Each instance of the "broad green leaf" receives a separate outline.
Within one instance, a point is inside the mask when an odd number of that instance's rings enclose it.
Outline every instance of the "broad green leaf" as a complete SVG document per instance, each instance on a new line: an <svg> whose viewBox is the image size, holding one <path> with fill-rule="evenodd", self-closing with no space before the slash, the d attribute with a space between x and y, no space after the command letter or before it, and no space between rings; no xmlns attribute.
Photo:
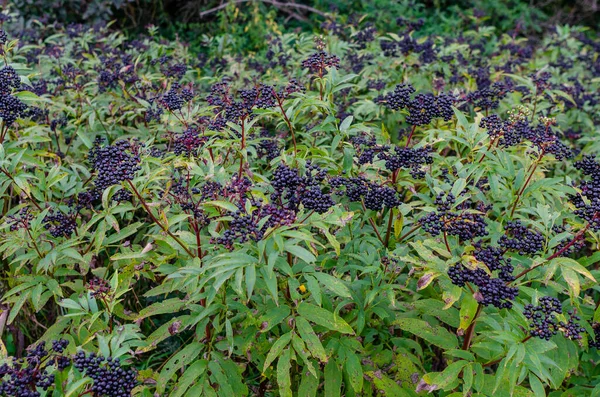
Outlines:
<svg viewBox="0 0 600 397"><path fill-rule="evenodd" d="M399 318L392 322L404 331L411 333L418 337L423 339L428 342L444 349L455 349L458 345L458 341L455 335L452 334L443 327L433 327L425 321L412 318Z"/></svg>
<svg viewBox="0 0 600 397"><path fill-rule="evenodd" d="M277 339L273 344L265 360L263 367L263 374L274 360L278 358L281 354L284 348L290 343L293 334L292 330Z"/></svg>
<svg viewBox="0 0 600 397"><path fill-rule="evenodd" d="M334 331L349 334L354 334L353 328L342 319L342 318L327 310L311 304L304 302L298 306L297 310L300 315L306 319L312 322Z"/></svg>

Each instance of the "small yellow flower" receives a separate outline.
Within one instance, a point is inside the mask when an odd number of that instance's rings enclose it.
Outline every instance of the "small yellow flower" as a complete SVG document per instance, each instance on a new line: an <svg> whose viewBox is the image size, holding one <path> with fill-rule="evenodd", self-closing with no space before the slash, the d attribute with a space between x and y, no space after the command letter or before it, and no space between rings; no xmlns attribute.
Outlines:
<svg viewBox="0 0 600 397"><path fill-rule="evenodd" d="M299 289L301 293L305 293L307 289L306 288L303 284L301 285L300 285Z"/></svg>

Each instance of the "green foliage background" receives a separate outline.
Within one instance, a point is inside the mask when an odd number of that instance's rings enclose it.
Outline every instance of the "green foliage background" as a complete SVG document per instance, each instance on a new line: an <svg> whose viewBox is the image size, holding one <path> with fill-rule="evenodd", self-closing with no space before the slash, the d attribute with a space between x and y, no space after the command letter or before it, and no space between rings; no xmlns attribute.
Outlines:
<svg viewBox="0 0 600 397"><path fill-rule="evenodd" d="M522 2L435 3L436 7L374 1L339 3L334 14L344 30L338 35L320 27L321 19L311 14L308 21L285 22L285 16L262 3L228 8L204 22L171 19L169 3L56 2L64 22L117 19L128 31L83 27L79 33L21 14L14 16L4 54L26 84L63 77L67 83L38 96L27 90L15 93L23 102L49 112L45 120L20 119L13 125L1 127L7 136L0 148L0 195L3 220L0 236L2 307L7 326L2 336L0 358L23 354L25 346L62 337L69 341L68 354L81 350L115 356L140 371L136 396L421 396L430 393L441 396L600 396L600 353L590 346L600 314L598 232L589 231L565 197L577 193L582 176L571 160L559 161L528 142L507 148L493 146L480 121L488 111L469 104L448 121L438 120L416 130L414 145L433 147L434 161L420 181L404 169L392 183L404 200L398 208L374 211L340 196L323 216L302 208L292 225L270 228L261 240L236 243L232 251L216 243L240 208L251 215L258 207L245 197L227 196L199 203L212 222L198 231L193 218L169 195L180 176L197 188L212 180L226 185L243 172L251 181L251 196L271 202L273 171L284 163L305 174L308 160L326 168L330 176L362 176L380 185L391 182L382 160L362 165L352 139L365 134L383 145L405 144L406 113L388 111L376 98L401 83L411 83L419 92L438 91L436 81L444 79L444 90L461 94L476 89L476 70L456 64L463 79L451 84L450 62L423 63L417 53L386 57L379 42L398 40L395 17L425 18L424 28L412 34L422 42L431 34L440 56L456 54L494 66L493 81L507 79L528 90L510 92L494 112L505 118L524 109L555 119L559 131L575 130L582 136L562 139L572 148L595 157L599 151L599 105L590 101L574 107L573 76L591 93L599 92L600 80L589 66L598 61L598 50L581 38L595 34L584 27L544 25L570 2L555 2L539 9ZM470 288L454 286L446 273L451 265L483 266L472 257L474 246L450 235L448 243L419 229L419 219L436 209L433 202L438 193L451 191L464 199L489 204L487 242L498 243L507 221L517 219L544 236L544 249L533 256L510 253L516 273L527 272L515 282L521 290L512 310L481 306ZM227 78L233 93L259 81L282 88L294 77L306 88L274 108L255 110L255 118L229 123L223 132L202 130L206 141L197 155L175 155L170 149L174 138L203 118L216 116L205 98L211 86ZM87 154L97 136L113 141L136 138L141 145L141 168L133 180L105 189L99 202L77 215L76 232L68 237L52 237L43 223L50 210L69 213L72 201L94 181ZM571 340L560 334L548 341L531 338L523 307L547 295L558 297L566 309L576 309L586 329L583 340ZM157 122L144 119L147 111L156 107L144 90L164 95L175 83L155 61L166 55L189 66L180 83L192 87L198 96L180 112L166 112ZM118 80L106 90L99 82L108 50L129 56L137 81ZM313 76L300 63L315 51L315 36L323 37L326 51L342 58L341 66ZM84 376L72 367L56 373L58 382L46 396L76 396L85 391ZM525 35L538 33L533 53L508 74L499 69L515 56L507 45L526 45L526 37L512 33L520 21ZM584 229L586 246L570 257L554 257L562 241ZM281 145L276 158L269 160L259 154L262 128ZM360 49L355 34L369 21L378 28L377 39ZM553 88L537 94L532 77L544 69L552 72ZM11 220L25 207L33 214L29 227L11 231ZM89 281L95 278L105 280L110 290L103 300L90 294ZM24 0L15 5L31 14L47 12L49 3ZM459 31L468 42L485 41L483 48L445 40ZM270 65L272 48L289 59L286 65ZM355 72L351 54L374 57ZM48 121L64 116L69 123L53 132ZM122 189L132 194L132 201L117 202L112 199ZM566 72L555 64L564 58L575 64ZM82 71L71 79L63 67L67 64ZM385 89L373 90L367 83L382 79ZM133 37L143 43L143 51L128 45ZM148 19L158 25L139 34ZM353 26L351 12L366 17ZM31 39L23 26L42 32ZM554 225L567 226L566 232L555 234ZM161 158L152 154L152 147L166 152ZM489 17L473 15L475 5ZM310 4L325 11L325 2Z"/></svg>

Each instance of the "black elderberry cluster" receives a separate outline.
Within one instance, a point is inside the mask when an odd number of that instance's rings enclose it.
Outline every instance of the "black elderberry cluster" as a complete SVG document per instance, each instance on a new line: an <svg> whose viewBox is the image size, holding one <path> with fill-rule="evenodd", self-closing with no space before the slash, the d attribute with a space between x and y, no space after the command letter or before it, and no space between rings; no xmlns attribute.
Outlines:
<svg viewBox="0 0 600 397"><path fill-rule="evenodd" d="M420 93L411 98L411 95L416 92L413 86L406 84L401 84L396 86L393 91L382 97L378 98L378 102L383 103L389 108L393 110L406 109L409 113L406 118L406 122L414 126L421 126L430 124L434 118L443 118L446 122L453 118L454 113L452 107L456 100L452 95L444 94L434 95L430 93Z"/></svg>
<svg viewBox="0 0 600 397"><path fill-rule="evenodd" d="M517 221L509 221L505 227L504 226L505 233L498 241L499 245L508 250L517 251L521 255L527 255L536 253L543 250L545 240L542 234L538 232L532 231L522 224L518 219Z"/></svg>
<svg viewBox="0 0 600 397"><path fill-rule="evenodd" d="M266 129L263 129L258 136L258 141L256 149L257 155L259 159L264 159L269 162L279 156L281 149L278 139L270 135Z"/></svg>
<svg viewBox="0 0 600 397"><path fill-rule="evenodd" d="M99 92L104 92L110 89L117 88L119 80L130 85L140 79L137 75L133 57L131 54L124 54L119 51L111 51L113 52L100 56L101 65L97 67L98 74L97 81Z"/></svg>
<svg viewBox="0 0 600 397"><path fill-rule="evenodd" d="M200 151L204 146L208 139L206 136L201 135L201 132L196 128L190 125L186 130L176 136L173 143L173 152L177 155L194 156L198 156Z"/></svg>
<svg viewBox="0 0 600 397"><path fill-rule="evenodd" d="M446 194L442 192L437 195L433 203L437 206L437 211L431 212L424 216L419 221L425 231L435 236L439 235L440 233L457 236L462 240L470 240L476 237L483 237L488 234L487 227L484 216L480 213L465 209L454 211L451 210L456 201L455 196L451 193Z"/></svg>
<svg viewBox="0 0 600 397"><path fill-rule="evenodd" d="M309 161L306 164L306 174L302 176L297 169L290 168L286 165L280 165L273 173L271 180L271 184L274 190L271 196L272 203L276 203L285 208L297 212L302 205L305 209L314 211L320 214L327 212L335 204L332 199L330 194L324 192L322 185L325 180L327 175L327 171Z"/></svg>
<svg viewBox="0 0 600 397"><path fill-rule="evenodd" d="M452 283L463 288L467 283L477 286L479 294L475 296L481 304L487 306L492 305L500 309L505 308L511 308L516 297L519 291L517 287L512 287L504 280L500 278L495 278L489 275L484 269L480 268L471 269L462 264L451 266L448 270L448 275Z"/></svg>
<svg viewBox="0 0 600 397"><path fill-rule="evenodd" d="M549 340L552 336L557 334L559 329L559 324L554 314L562 314L562 306L560 302L557 298L546 296L539 299L539 305L535 306L531 304L525 305L523 313L526 318L530 321L530 335L542 339Z"/></svg>
<svg viewBox="0 0 600 397"><path fill-rule="evenodd" d="M521 113L516 113L509 121L504 121L497 115L491 115L483 118L480 123L480 127L486 130L492 140L498 139L498 144L503 147L514 146L524 141L529 141L544 153L553 154L557 160L567 159L573 157L573 151L560 141L560 133L553 130L552 125L555 121L548 119L534 126L530 124L526 117Z"/></svg>
<svg viewBox="0 0 600 397"><path fill-rule="evenodd" d="M558 324L559 328L563 333L566 338L573 340L579 340L583 338L582 334L586 332L584 327L578 323L582 319L576 313L574 309L568 311L569 318L566 323L561 320Z"/></svg>
<svg viewBox="0 0 600 397"><path fill-rule="evenodd" d="M263 238L268 228L286 225L291 225L296 219L296 212L288 208L275 204L266 204L259 200L250 200L254 210L247 212L245 206L238 205L239 210L229 214L232 218L223 235L215 239L214 242L224 245L227 249L233 249L235 242L242 243L249 241L258 241Z"/></svg>
<svg viewBox="0 0 600 397"><path fill-rule="evenodd" d="M209 128L213 130L219 131L224 128L227 122L233 122L237 123L247 118L252 119L253 108L269 108L276 105L278 99L280 100L285 96L289 95L296 89L288 85L281 93L276 93L275 89L271 86L262 84L248 89L238 91L239 100L235 99L227 82L220 82L212 86L210 94L206 98L208 103L214 107L214 113L218 116L209 123ZM296 85L295 81L292 85Z"/></svg>
<svg viewBox="0 0 600 397"><path fill-rule="evenodd" d="M339 68L340 62L340 58L334 54L330 54L323 50L320 50L310 55L301 63L302 67L308 69L311 73L323 76L327 68Z"/></svg>
<svg viewBox="0 0 600 397"><path fill-rule="evenodd" d="M10 231L15 231L21 229L30 229L30 222L33 220L34 216L30 211L29 207L24 207L19 210L17 214L13 215L6 215L6 221L10 226Z"/></svg>
<svg viewBox="0 0 600 397"><path fill-rule="evenodd" d="M485 83L479 80L478 89L467 94L465 104L473 104L476 108L489 110L498 108L500 101L505 98L508 93L514 89L510 84L508 79L503 82L498 82L492 83L488 80L485 80Z"/></svg>
<svg viewBox="0 0 600 397"><path fill-rule="evenodd" d="M180 110L185 103L184 99L175 89L171 89L165 93L162 97L160 102L167 110L172 111Z"/></svg>
<svg viewBox="0 0 600 397"><path fill-rule="evenodd" d="M94 353L87 355L81 350L75 355L74 362L75 368L86 376L91 378L93 381L91 388L93 395L99 397L130 397L133 389L137 384L137 375L135 371L123 369L118 358L105 357Z"/></svg>
<svg viewBox="0 0 600 397"><path fill-rule="evenodd" d="M580 160L574 163L575 168L579 169L589 179L581 181L579 186L581 193L577 195L570 195L569 199L576 206L575 214L581 218L588 222L590 228L595 231L600 230L600 163L592 156L586 155Z"/></svg>
<svg viewBox="0 0 600 397"><path fill-rule="evenodd" d="M594 339L588 338L588 345L596 349L600 349L600 323L593 323L592 326L594 333Z"/></svg>
<svg viewBox="0 0 600 397"><path fill-rule="evenodd" d="M534 84L539 92L540 92L546 89L550 88L551 84L549 80L552 76L550 72L539 72L541 73L534 74L530 76L532 79Z"/></svg>
<svg viewBox="0 0 600 397"><path fill-rule="evenodd" d="M501 248L490 246L485 246L480 242L474 243L475 249L473 254L476 259L486 265L490 272L498 271L498 278L506 282L512 282L515 278L513 275L514 267L511 262L512 262L511 258L505 257L505 252Z"/></svg>
<svg viewBox="0 0 600 397"><path fill-rule="evenodd" d="M521 118L516 120L504 121L497 115L493 114L482 119L479 125L482 128L486 130L491 139L497 139L500 146L505 147L514 146L522 142L524 136L529 128L529 124L526 118Z"/></svg>
<svg viewBox="0 0 600 397"><path fill-rule="evenodd" d="M136 172L142 168L139 166L140 160L138 147L127 140L120 140L111 145L101 147L104 139L98 138L89 152L88 159L92 165L92 169L96 172L95 183L96 188L102 191L109 187L134 178Z"/></svg>
<svg viewBox="0 0 600 397"><path fill-rule="evenodd" d="M68 341L61 339L52 342L52 346L50 351L46 350L44 344L40 343L27 352L26 357L19 359L13 358L11 364L4 364L0 366L0 395L8 397L40 397L43 392L47 392L54 383L55 379L55 375L51 373L53 364L56 364L56 368L61 371L70 365L70 358L61 355L68 345Z"/></svg>
<svg viewBox="0 0 600 397"><path fill-rule="evenodd" d="M17 97L11 94L14 89L18 89L21 85L20 79L14 68L10 66L4 66L0 71L0 119L2 119L7 126L15 122L19 117L25 117L25 113L27 106Z"/></svg>
<svg viewBox="0 0 600 397"><path fill-rule="evenodd" d="M393 145L377 145L375 139L363 136L353 137L352 141L358 156L358 163L361 165L372 163L375 159L384 160L386 169L392 172L402 169L408 169L413 178L418 179L425 177L424 166L433 164L433 158L431 155L432 149L428 146L417 148L412 148Z"/></svg>
<svg viewBox="0 0 600 397"><path fill-rule="evenodd" d="M77 227L76 218L76 214L74 213L65 214L65 213L58 211L51 211L45 216L44 221L44 225L45 229L49 231L52 236L56 238L61 237L70 237Z"/></svg>

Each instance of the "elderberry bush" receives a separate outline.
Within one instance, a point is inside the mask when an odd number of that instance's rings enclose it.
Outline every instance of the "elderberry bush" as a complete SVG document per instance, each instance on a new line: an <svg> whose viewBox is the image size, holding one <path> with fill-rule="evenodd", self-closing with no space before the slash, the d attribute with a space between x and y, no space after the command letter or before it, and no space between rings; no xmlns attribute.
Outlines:
<svg viewBox="0 0 600 397"><path fill-rule="evenodd" d="M600 41L594 31L573 25L550 28L547 21L533 37L505 19L503 31L489 25L499 18L464 7L459 15L440 13L444 31L419 16L427 11L403 1L384 11L391 23L383 24L354 4L352 15L345 15L344 7L318 10L253 1L250 8L235 3L203 16L227 23L229 33L184 28L175 39L153 25L124 35L115 25L55 24L50 13L38 21L26 20L5 6L0 13L0 347L0 396L418 396L595 396L600 344L597 237L600 225L600 147L596 134L600 119ZM292 29L278 20L278 12L302 21Z"/></svg>

